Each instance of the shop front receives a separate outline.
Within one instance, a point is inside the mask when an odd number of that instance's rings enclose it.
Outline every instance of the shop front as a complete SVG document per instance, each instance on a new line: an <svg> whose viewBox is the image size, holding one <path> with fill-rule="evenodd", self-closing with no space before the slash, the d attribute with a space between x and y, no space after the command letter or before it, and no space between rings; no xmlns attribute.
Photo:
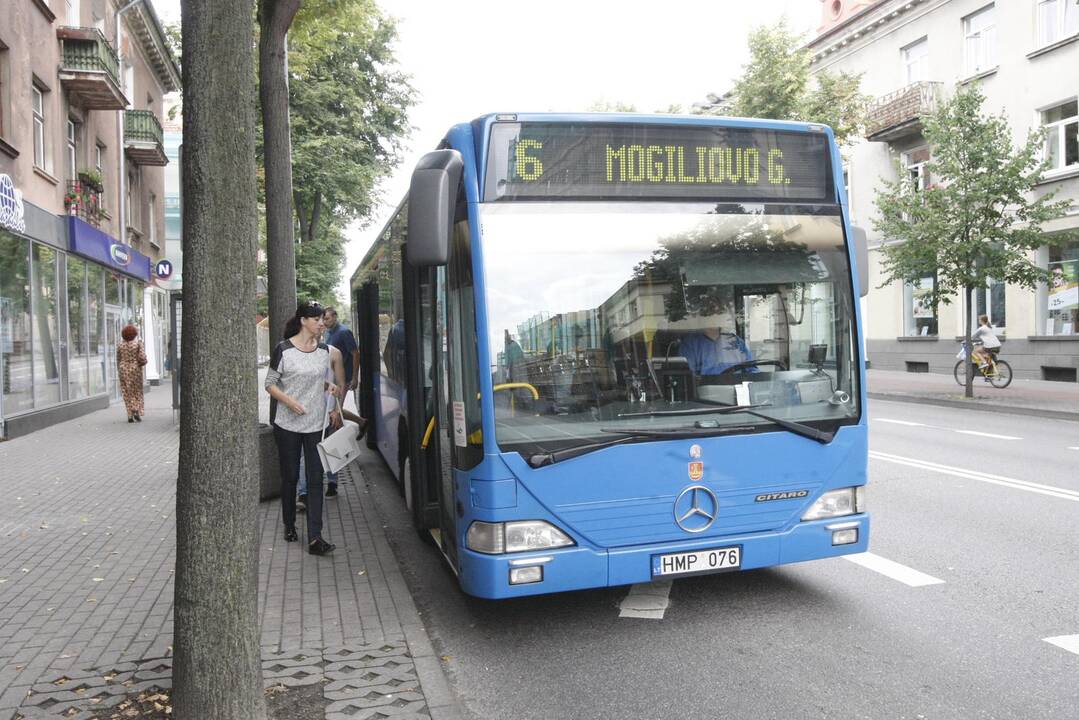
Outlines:
<svg viewBox="0 0 1079 720"><path fill-rule="evenodd" d="M73 216L56 216L19 198L19 216L8 206L6 193L0 228L0 437L16 437L107 406L118 394L115 359L120 330L128 321L142 326L144 289L150 279L149 258Z"/></svg>

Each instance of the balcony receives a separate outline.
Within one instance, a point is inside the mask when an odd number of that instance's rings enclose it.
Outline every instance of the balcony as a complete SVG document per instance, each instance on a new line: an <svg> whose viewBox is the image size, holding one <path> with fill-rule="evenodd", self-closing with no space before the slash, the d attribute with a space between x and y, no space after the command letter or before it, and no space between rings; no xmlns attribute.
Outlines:
<svg viewBox="0 0 1079 720"><path fill-rule="evenodd" d="M100 31L95 28L62 27L57 29L57 36L62 41L63 49L59 78L74 105L91 110L120 110L127 106L127 102L119 83L119 61L116 53Z"/></svg>
<svg viewBox="0 0 1079 720"><path fill-rule="evenodd" d="M935 110L942 83L922 81L914 83L894 92L879 98L871 105L867 114L865 137L869 140L879 142L891 142L921 132L922 126L921 117Z"/></svg>
<svg viewBox="0 0 1079 720"><path fill-rule="evenodd" d="M135 164L147 166L162 166L167 165L168 161L163 148L163 130L157 118L152 111L144 110L127 110L125 114L124 131L125 156Z"/></svg>
<svg viewBox="0 0 1079 720"><path fill-rule="evenodd" d="M67 192L65 196L65 208L68 214L80 218L94 227L98 227L103 213L101 205L101 190L80 179L75 181L69 181L67 185Z"/></svg>

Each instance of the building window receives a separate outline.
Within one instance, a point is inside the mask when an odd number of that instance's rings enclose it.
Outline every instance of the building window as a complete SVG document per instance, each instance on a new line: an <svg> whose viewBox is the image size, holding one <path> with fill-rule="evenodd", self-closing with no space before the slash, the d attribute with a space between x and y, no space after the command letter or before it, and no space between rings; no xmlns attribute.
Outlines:
<svg viewBox="0 0 1079 720"><path fill-rule="evenodd" d="M906 285L904 289L905 321L905 330L907 336L938 336L938 327L937 308L932 301L932 294L936 286L936 274L933 273Z"/></svg>
<svg viewBox="0 0 1079 720"><path fill-rule="evenodd" d="M1049 170L1058 170L1079 164L1079 100L1073 99L1060 105L1042 111L1042 122L1046 129L1046 157L1049 162Z"/></svg>
<svg viewBox="0 0 1079 720"><path fill-rule="evenodd" d="M902 163L916 191L921 191L930 186L930 176L927 168L927 164L930 159L930 153L928 147L924 147L902 153Z"/></svg>
<svg viewBox="0 0 1079 720"><path fill-rule="evenodd" d="M80 0L66 0L66 24L73 27L81 27L81 5Z"/></svg>
<svg viewBox="0 0 1079 720"><path fill-rule="evenodd" d="M8 47L0 40L0 138L5 136L6 128L6 124L8 120L8 90L9 86L8 69Z"/></svg>
<svg viewBox="0 0 1079 720"><path fill-rule="evenodd" d="M66 149L67 179L74 182L77 178L77 138L78 128L76 122L68 118L66 126Z"/></svg>
<svg viewBox="0 0 1079 720"><path fill-rule="evenodd" d="M1050 276L1047 299L1046 335L1079 335L1079 243L1073 242L1064 246L1050 247L1048 268Z"/></svg>
<svg viewBox="0 0 1079 720"><path fill-rule="evenodd" d="M0 229L0 257L3 263L3 269L0 273L0 371L4 381L0 389L5 415L33 409L33 378L32 373L29 242L12 234Z"/></svg>
<svg viewBox="0 0 1079 720"><path fill-rule="evenodd" d="M929 51L927 38L923 38L905 47L901 50L905 71L906 84L910 84L929 80Z"/></svg>
<svg viewBox="0 0 1079 720"><path fill-rule="evenodd" d="M105 201L105 189L107 186L105 179L104 160L106 153L106 146L98 142L95 146L94 164L100 178L102 188L99 192L99 198L98 202L100 210L106 208Z"/></svg>
<svg viewBox="0 0 1079 720"><path fill-rule="evenodd" d="M45 121L43 91L35 84L32 88L33 141L34 147L34 165L45 171L45 137L46 119Z"/></svg>
<svg viewBox="0 0 1079 720"><path fill-rule="evenodd" d="M1079 33L1079 4L1074 0L1037 0L1037 27L1039 47L1045 46L1067 37Z"/></svg>
<svg viewBox="0 0 1079 720"><path fill-rule="evenodd" d="M58 253L48 246L32 243L32 293L31 302L34 335L32 346L35 409L58 403L61 399L61 366L59 324L60 312L57 273Z"/></svg>
<svg viewBox="0 0 1079 720"><path fill-rule="evenodd" d="M147 221L149 241L152 246L159 247L156 232L156 196L150 193L148 200L148 217Z"/></svg>
<svg viewBox="0 0 1079 720"><path fill-rule="evenodd" d="M995 5L990 5L963 19L965 72L968 76L989 70L997 65L996 46Z"/></svg>
<svg viewBox="0 0 1079 720"><path fill-rule="evenodd" d="M1006 287L1005 283L990 279L986 288L973 289L971 299L973 308L972 331L978 327L978 316L987 315L992 326L997 330L998 334L1006 333L1007 322L1006 307Z"/></svg>

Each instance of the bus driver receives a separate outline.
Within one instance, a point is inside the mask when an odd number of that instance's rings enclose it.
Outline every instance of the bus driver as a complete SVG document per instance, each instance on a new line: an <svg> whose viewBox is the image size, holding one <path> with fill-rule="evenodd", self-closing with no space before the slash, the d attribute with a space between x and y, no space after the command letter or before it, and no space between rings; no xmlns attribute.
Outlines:
<svg viewBox="0 0 1079 720"><path fill-rule="evenodd" d="M732 366L754 360L753 356L743 339L733 332L736 328L733 307L725 306L715 315L708 317L713 322L710 326L693 332L680 340L680 355L686 358L693 373L698 376L710 376L719 375Z"/></svg>

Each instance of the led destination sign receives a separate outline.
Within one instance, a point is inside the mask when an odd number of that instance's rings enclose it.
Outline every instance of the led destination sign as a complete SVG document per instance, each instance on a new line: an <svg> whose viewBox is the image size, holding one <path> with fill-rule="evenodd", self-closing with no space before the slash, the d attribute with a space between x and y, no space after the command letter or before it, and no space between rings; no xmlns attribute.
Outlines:
<svg viewBox="0 0 1079 720"><path fill-rule="evenodd" d="M492 130L485 188L485 200L561 198L593 199L644 198L742 200L746 201L785 200L828 202L833 201L828 144L823 134L756 129L689 126L619 125L532 123L499 123Z"/></svg>

